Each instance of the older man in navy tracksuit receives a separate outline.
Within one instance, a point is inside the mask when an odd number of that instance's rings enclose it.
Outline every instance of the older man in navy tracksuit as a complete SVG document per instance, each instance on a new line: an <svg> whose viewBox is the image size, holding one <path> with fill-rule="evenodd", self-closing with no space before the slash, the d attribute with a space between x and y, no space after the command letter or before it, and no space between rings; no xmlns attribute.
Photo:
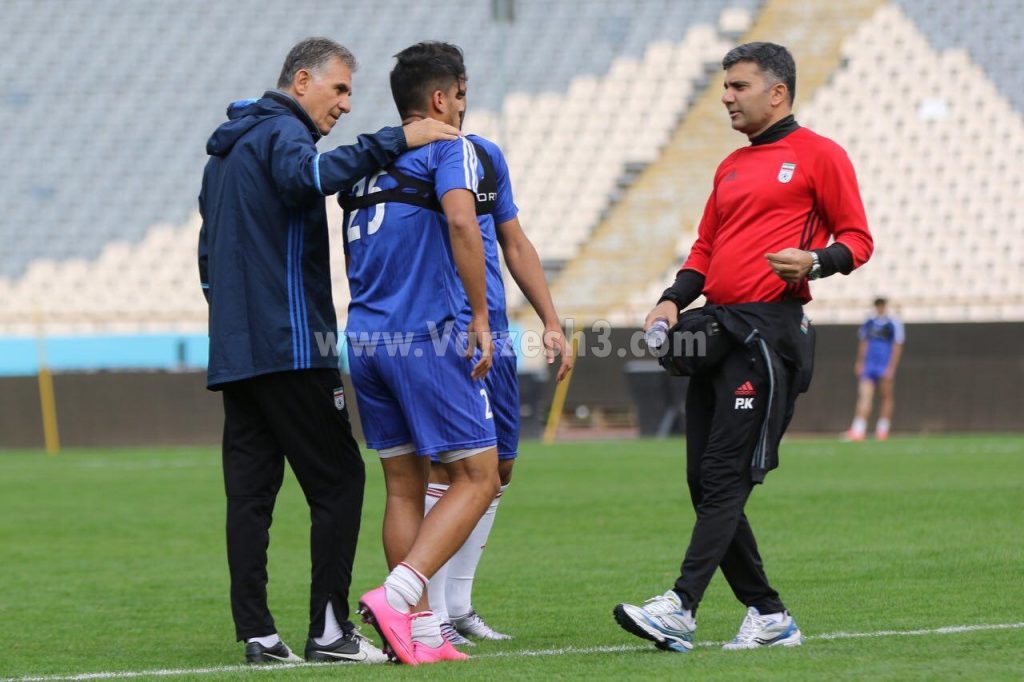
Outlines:
<svg viewBox="0 0 1024 682"><path fill-rule="evenodd" d="M348 593L360 521L365 475L362 459L352 435L335 350L328 344L338 329L331 291L328 234L324 198L394 160L404 150L439 139L455 139L458 130L429 120L364 135L353 145L318 154L315 144L348 111L355 60L349 50L325 38L309 38L294 46L285 61L277 88L259 99L235 103L207 143L208 160L198 201L203 221L199 242L199 271L209 308L209 389L222 391L225 414L223 461L227 506L227 537L232 609L238 640L246 640L246 658L251 664L298 659L280 639L267 604L267 550L272 514L287 457L310 507L312 563L309 636L305 658L320 661L364 660L384 657L356 633L349 621Z"/></svg>

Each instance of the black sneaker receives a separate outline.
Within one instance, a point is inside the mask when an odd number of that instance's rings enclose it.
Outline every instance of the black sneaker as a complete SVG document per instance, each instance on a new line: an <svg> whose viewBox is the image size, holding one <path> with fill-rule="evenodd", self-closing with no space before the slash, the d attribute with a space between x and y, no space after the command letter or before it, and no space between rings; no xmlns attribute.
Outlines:
<svg viewBox="0 0 1024 682"><path fill-rule="evenodd" d="M305 648L305 660L311 662L343 662L386 663L389 657L356 630L345 633L334 642L324 645L317 644L313 638L308 639Z"/></svg>
<svg viewBox="0 0 1024 682"><path fill-rule="evenodd" d="M282 640L270 648L265 647L258 642L253 641L246 644L245 649L245 655L246 663L252 665L274 663L296 663L303 662L303 659L295 655Z"/></svg>

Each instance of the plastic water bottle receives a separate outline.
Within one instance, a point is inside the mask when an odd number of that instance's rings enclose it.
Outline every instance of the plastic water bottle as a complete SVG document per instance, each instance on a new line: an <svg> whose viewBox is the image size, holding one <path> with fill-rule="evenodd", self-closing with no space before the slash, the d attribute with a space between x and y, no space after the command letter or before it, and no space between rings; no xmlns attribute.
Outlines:
<svg viewBox="0 0 1024 682"><path fill-rule="evenodd" d="M657 318L651 327L647 331L645 335L645 339L649 349L655 351L662 347L666 342L668 338L669 323L667 319L663 318Z"/></svg>

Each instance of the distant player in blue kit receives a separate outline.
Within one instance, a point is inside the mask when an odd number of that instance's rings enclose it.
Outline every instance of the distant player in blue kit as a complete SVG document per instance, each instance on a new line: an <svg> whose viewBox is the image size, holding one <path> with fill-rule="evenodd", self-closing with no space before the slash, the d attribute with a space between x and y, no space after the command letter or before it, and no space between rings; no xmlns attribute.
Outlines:
<svg viewBox="0 0 1024 682"><path fill-rule="evenodd" d="M871 409L876 385L880 395L879 415L876 426L876 439L883 441L888 438L894 403L894 377L901 358L905 337L904 327L901 321L887 313L887 299L879 297L874 302L875 314L867 319L860 328L858 333L860 339L854 371L859 379L857 403L854 420L844 439L861 442L865 438L867 422Z"/></svg>
<svg viewBox="0 0 1024 682"><path fill-rule="evenodd" d="M514 202L508 167L501 149L492 141L469 134L482 174L476 196L476 210L485 250L489 322L495 345L493 364L484 381L490 397L497 440L501 488L463 546L431 579L428 589L430 606L441 623L442 634L454 645L472 645L471 637L495 640L511 639L509 635L496 632L479 615L472 605L472 590L476 571L493 526L498 505L511 480L513 468L518 452L520 408L516 354L509 330L501 262L502 255L513 278L532 306L544 326L543 338L547 362L552 365L557 354L561 358L555 381L565 379L572 367L572 362L539 257L518 219L518 209ZM434 456L425 504L427 513L445 495L450 481L441 462ZM462 60L462 52L454 45L433 43L431 50L446 50L456 59Z"/></svg>
<svg viewBox="0 0 1024 682"><path fill-rule="evenodd" d="M438 620L427 608L426 582L464 542L500 489L492 399L483 380L491 367L493 348L487 298L485 254L475 206L484 170L473 143L464 137L444 144L433 144L400 156L390 167L360 180L338 196L345 213L345 256L351 297L346 332L350 367L367 445L380 453L387 491L383 538L390 573L382 586L363 595L359 607L365 619L379 631L391 656L408 665L467 658L442 637ZM392 92L401 117L408 122L430 117L459 127L465 110L465 70L461 55L426 43L399 52L391 77ZM451 482L447 494L424 518L424 498L432 455L443 463Z"/></svg>

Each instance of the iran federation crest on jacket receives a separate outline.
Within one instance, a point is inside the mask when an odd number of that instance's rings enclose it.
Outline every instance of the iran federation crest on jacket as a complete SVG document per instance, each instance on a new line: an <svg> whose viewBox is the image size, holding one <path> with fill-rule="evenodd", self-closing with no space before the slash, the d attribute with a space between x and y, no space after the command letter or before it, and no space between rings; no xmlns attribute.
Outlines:
<svg viewBox="0 0 1024 682"><path fill-rule="evenodd" d="M339 387L333 390L335 408L339 411L344 410L345 406L345 402L344 387Z"/></svg>
<svg viewBox="0 0 1024 682"><path fill-rule="evenodd" d="M777 178L780 183L789 183L793 177L796 167L796 163L783 163L779 171Z"/></svg>

